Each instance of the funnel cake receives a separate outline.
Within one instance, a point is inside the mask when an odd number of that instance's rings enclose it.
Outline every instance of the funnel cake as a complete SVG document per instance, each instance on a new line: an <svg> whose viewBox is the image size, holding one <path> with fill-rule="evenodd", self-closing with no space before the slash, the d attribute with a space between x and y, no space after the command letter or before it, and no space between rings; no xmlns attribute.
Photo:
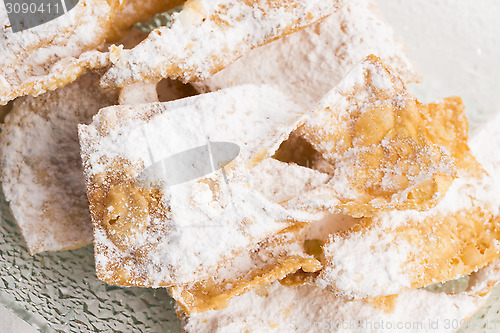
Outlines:
<svg viewBox="0 0 500 333"><path fill-rule="evenodd" d="M213 275L225 261L269 236L296 224L296 219L280 206L268 200L256 190L251 188L246 180L248 172L264 159L273 154L280 144L302 121L303 110L274 88L266 86L243 86L171 102L112 107L101 110L91 125L78 128L94 230L97 277L111 284L156 287L195 282ZM206 146L215 147L217 142L226 142L239 146L240 151L234 159L215 171L180 181L171 178L171 173L160 174L148 173L157 161L172 161L171 157ZM188 164L172 171L189 169ZM193 165L206 163L193 160Z"/></svg>
<svg viewBox="0 0 500 333"><path fill-rule="evenodd" d="M438 138L440 129L448 125L433 121L427 109L408 93L404 84L396 75L375 56L370 56L360 64L334 89L323 98L313 115L297 130L334 168L332 180L328 184L332 205L338 205L341 210L356 217L369 216L379 211L394 209L413 209L424 210L434 206L444 194L456 175L455 159ZM449 132L455 131L453 126Z"/></svg>
<svg viewBox="0 0 500 333"><path fill-rule="evenodd" d="M39 97L28 97L16 100L11 111L7 117L0 136L1 156L1 176L3 189L13 215L20 228L30 253L34 254L44 251L53 251L77 248L92 242L92 228L85 189L85 183L82 171L77 132L77 124L90 121L100 108L116 104L118 97L116 92L98 88L98 75L88 74L68 86L54 92L50 92Z"/></svg>
<svg viewBox="0 0 500 333"><path fill-rule="evenodd" d="M219 72L205 80L194 83L195 87L202 92L212 91L241 84L274 84L287 92L308 109L312 109L327 92L334 86L359 62L371 54L376 54L406 82L418 81L420 77L405 53L405 45L395 37L393 29L382 17L375 3L371 0L350 0L336 12L321 21L294 33L252 50Z"/></svg>
<svg viewBox="0 0 500 333"><path fill-rule="evenodd" d="M498 192L500 185L500 175L496 169L500 163L494 142L499 138L497 127L500 123L500 117L496 117L473 138L471 148L479 156L488 173L481 169L465 147L465 137L455 139L457 151L463 155L459 175L452 184L443 199L432 209L421 212L413 210L395 211L381 214L375 217L362 219L359 224L349 231L332 236L324 247L326 266L322 272L318 281L321 286L330 288L338 294L355 299L399 293L403 289L421 287L436 283L455 279L480 269L500 256L500 202ZM355 255L349 249L363 252L363 256ZM441 113L453 118L453 111ZM447 108L439 108L445 112Z"/></svg>
<svg viewBox="0 0 500 333"><path fill-rule="evenodd" d="M10 27L5 5L0 6L0 52L2 56L0 62L0 106L17 97L29 94L36 96L48 90L53 90L73 81L87 70L106 66L109 57L94 50L104 42L109 32L112 19L118 9L119 0L80 0L77 6L67 13L45 24L26 30L14 33Z"/></svg>
<svg viewBox="0 0 500 333"><path fill-rule="evenodd" d="M190 0L185 3L184 8L180 13L174 14L171 28L161 27L153 31L146 40L132 50L124 50L114 62L113 67L103 76L102 83L106 86L125 86L139 81L156 82L163 78L180 79L185 82L205 79L228 65L253 48L264 44L305 27L322 19L336 11L342 0L301 0L283 1L255 0L251 1L237 0Z"/></svg>
<svg viewBox="0 0 500 333"><path fill-rule="evenodd" d="M181 320L183 333L203 332L223 333L242 332L271 332L275 333L296 331L303 332L336 331L360 331L403 330L410 332L435 332L437 327L440 332L453 332L458 328L454 325L445 326L445 322L461 324L471 317L486 301L492 288L500 279L499 261L472 274L467 291L458 294L434 293L419 289L405 291L398 295L372 300L346 301L325 290L309 284L288 287L275 282L266 287L235 298L227 308L217 311L209 311L188 316L179 308L178 313Z"/></svg>

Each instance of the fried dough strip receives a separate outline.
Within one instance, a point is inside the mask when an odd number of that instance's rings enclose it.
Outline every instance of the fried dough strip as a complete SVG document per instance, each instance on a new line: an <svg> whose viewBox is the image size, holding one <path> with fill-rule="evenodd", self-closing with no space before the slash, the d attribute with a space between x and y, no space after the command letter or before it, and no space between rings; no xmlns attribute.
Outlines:
<svg viewBox="0 0 500 333"><path fill-rule="evenodd" d="M499 158L495 148L490 147L491 143L497 142L499 137L497 129L500 122L500 117L496 117L472 139L472 150L479 155L487 172L478 167L477 161L467 152L465 143L466 137L454 138L444 145L454 149L458 164L462 166L459 177L455 179L444 198L431 210L419 212L414 210L398 211L383 213L375 217L362 219L359 224L349 231L332 236L323 249L327 266L322 272L318 283L333 290L343 296L357 299L398 293L404 289L421 287L458 278L483 267L500 256L500 203L498 192L500 185L500 175L496 169L499 164ZM430 108L439 113L452 105L449 101L443 104L431 104ZM354 256L349 250L356 249L363 252L363 256ZM441 112L451 117L454 112ZM443 139L449 136L443 131Z"/></svg>
<svg viewBox="0 0 500 333"><path fill-rule="evenodd" d="M269 42L319 21L337 10L342 1L336 0L304 0L282 1L256 0L249 1L241 0L190 0L185 3L184 8L180 13L175 15L171 28L163 27L154 30L146 40L132 50L124 50L114 62L114 66L104 76L102 82L104 86L125 86L139 81L156 82L163 78L180 79L185 82L200 80L208 77L225 67L253 48Z"/></svg>
<svg viewBox="0 0 500 333"><path fill-rule="evenodd" d="M353 70L338 86L325 96L316 111L297 132L303 136L333 167L333 177L327 186L317 190L325 192L327 201L330 192L330 202L325 205L340 207L343 211L356 217L369 216L392 209L412 209L425 210L435 205L444 194L456 176L457 166L452 150L447 149L451 144L440 136L441 130L445 128L453 138L459 139L463 134L463 115L457 119L445 124L438 119L434 120L428 109L408 93L404 84L378 57L370 56ZM453 104L460 101L448 101Z"/></svg>
<svg viewBox="0 0 500 333"><path fill-rule="evenodd" d="M90 126L81 126L79 131L91 212L95 228L96 271L100 279L112 284L161 287L198 281L217 271L217 267L247 248L295 223L295 219L286 211L249 186L245 175L264 159L270 157L292 130L302 122L304 110L279 91L265 86L240 86L215 93L202 95L172 102L117 106L101 110ZM139 177L151 163L151 153L157 161L206 144L207 140L214 142L228 142L237 144L241 149L236 158L224 167L200 178L171 185L166 181L171 174L166 174L151 188L140 182ZM127 99L131 92L123 91L123 97Z"/></svg>
<svg viewBox="0 0 500 333"><path fill-rule="evenodd" d="M88 74L73 83L55 92L50 92L38 97L27 97L14 101L13 108L6 118L0 135L1 175L3 189L14 217L19 226L31 254L35 254L44 251L55 251L78 248L92 242L92 229L79 150L77 128L78 124L89 122L99 109L117 103L118 95L115 91L99 89L98 85L99 77L95 74Z"/></svg>
<svg viewBox="0 0 500 333"><path fill-rule="evenodd" d="M323 20L301 30L260 47L255 48L219 72L205 80L193 84L200 92L215 91L219 89L242 84L271 84L279 86L282 90L287 92L308 109L314 108L322 97L334 86L360 61L371 54L376 54L408 83L420 80L420 76L412 62L406 56L404 43L399 40L390 25L385 21L373 0L350 0L340 9Z"/></svg>
<svg viewBox="0 0 500 333"><path fill-rule="evenodd" d="M275 282L265 287L234 298L227 308L216 311L209 311L189 316L179 308L178 313L181 320L183 332L189 333L202 332L227 333L252 331L279 333L287 333L291 331L319 331L323 330L334 331L370 331L378 327L390 328L401 327L401 323L412 323L410 332L435 332L434 322L442 323L446 320L461 323L470 318L479 308L483 306L491 293L491 289L500 279L500 262L496 262L472 274L467 291L457 294L435 293L419 289L405 291L398 295L369 300L347 301L337 297L332 293L312 285L301 285L288 287ZM440 331L453 332L457 329L451 325L448 329L441 327Z"/></svg>

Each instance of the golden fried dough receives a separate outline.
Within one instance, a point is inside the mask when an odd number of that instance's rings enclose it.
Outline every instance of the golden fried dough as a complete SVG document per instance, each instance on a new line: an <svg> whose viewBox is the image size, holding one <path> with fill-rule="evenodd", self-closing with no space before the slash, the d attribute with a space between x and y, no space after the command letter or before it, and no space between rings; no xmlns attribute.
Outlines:
<svg viewBox="0 0 500 333"><path fill-rule="evenodd" d="M215 273L218 267L239 253L268 237L296 223L295 219L279 205L267 199L256 189L249 186L247 174L264 159L268 158L302 121L304 111L287 97L272 87L250 85L227 89L215 93L196 96L172 102L117 106L101 110L90 126L80 126L79 133L91 212L95 228L96 269L99 278L112 284L160 287L199 281ZM150 180L148 170L158 161L162 161L207 146L207 142L226 142L240 146L239 154L221 169L215 167L213 172L181 180L172 178L172 173L152 174L156 179ZM189 163L176 169L176 171L190 170ZM196 160L193 165L206 165Z"/></svg>
<svg viewBox="0 0 500 333"><path fill-rule="evenodd" d="M299 233L307 225L300 223L262 241L254 248L250 248L237 256L220 267L214 276L186 285L178 285L170 288L170 293L180 307L188 314L192 314L212 310L218 310L226 307L232 298L269 284L299 270L310 272L317 272L321 267L320 262L312 256L307 254L303 246L303 240Z"/></svg>
<svg viewBox="0 0 500 333"><path fill-rule="evenodd" d="M481 161L488 173L480 168L464 142L467 138L466 133L461 134L461 139L442 132L442 144L448 148L457 159L457 164L463 167L459 171L459 177L455 179L443 199L432 209L425 211L408 210L387 212L370 218L361 219L358 225L346 232L333 235L324 247L326 267L320 275L319 284L349 298L364 298L399 293L402 289L423 287L431 284L455 279L473 272L500 257L500 203L498 192L500 185L500 177L494 166L498 166L500 162L493 143L498 141L499 116L472 138L473 153L482 157ZM437 120L445 121L448 129L453 127L453 120L459 119L456 113L461 104L453 103L454 99L448 99L443 102L428 105ZM362 257L354 254L354 249L363 253ZM448 144L448 138L453 138Z"/></svg>
<svg viewBox="0 0 500 333"><path fill-rule="evenodd" d="M112 30L108 36L108 41L115 41L121 39L136 23L146 21L155 14L164 12L183 4L186 0L128 0L124 2L123 7L116 15L113 20Z"/></svg>
<svg viewBox="0 0 500 333"><path fill-rule="evenodd" d="M457 168L454 157L446 146L447 141L439 138L438 132L449 125L432 119L426 108L407 92L405 85L396 75L375 56L370 56L353 70L339 85L325 96L315 112L298 131L334 168L333 177L328 185L332 202L336 200L343 211L357 217L373 215L380 211L395 209L413 209L424 210L434 206L446 192L452 181L456 176ZM463 129L459 127L462 123L458 120L446 129L459 139Z"/></svg>
<svg viewBox="0 0 500 333"><path fill-rule="evenodd" d="M358 331L403 330L411 332L434 332L437 326L440 332L455 332L456 326L444 326L445 322L463 323L473 315L486 301L491 292L491 287L498 283L500 277L498 261L472 274L467 291L458 294L434 293L419 289L405 291L398 295L381 298L374 300L346 301L325 290L313 285L283 286L277 282L234 298L227 308L216 311L209 311L197 314L187 315L179 308L178 313L181 320L183 332L189 333L202 332L227 333L238 332L260 332L287 333L293 331L303 332L334 331Z"/></svg>

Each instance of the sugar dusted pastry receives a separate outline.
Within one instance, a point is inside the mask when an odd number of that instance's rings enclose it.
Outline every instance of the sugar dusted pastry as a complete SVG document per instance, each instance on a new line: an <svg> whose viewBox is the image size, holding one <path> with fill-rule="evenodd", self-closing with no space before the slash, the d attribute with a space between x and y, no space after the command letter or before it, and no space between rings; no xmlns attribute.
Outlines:
<svg viewBox="0 0 500 333"><path fill-rule="evenodd" d="M202 332L227 333L238 332L286 333L291 332L359 332L389 330L412 332L435 332L437 327L440 332L452 332L456 330L456 325L444 325L452 322L460 324L469 319L486 302L492 287L500 280L499 263L497 262L472 274L466 291L457 294L437 293L419 289L405 291L398 295L371 300L347 301L336 297L333 293L309 284L288 287L275 282L266 287L248 293L233 299L227 308L217 311L209 311L188 316L179 309L183 332L189 333Z"/></svg>
<svg viewBox="0 0 500 333"><path fill-rule="evenodd" d="M113 284L157 287L197 281L213 275L224 262L269 236L296 224L295 219L285 210L249 186L246 174L261 161L273 154L280 144L303 120L303 110L280 92L268 86L250 86L233 88L171 102L110 107L100 111L90 126L80 126L79 133L91 212L95 230L96 271L100 279ZM191 154L196 149L211 148L215 153L206 156L217 156L220 142L236 145L240 149L233 159L220 164L223 168L213 166L213 172L193 173L190 178L185 176L191 171L190 162L166 173L155 173L159 161L169 161L163 166L168 167L179 157ZM205 159L203 163L193 162L193 166L208 167L212 163ZM178 178L172 178L172 174L177 174Z"/></svg>
<svg viewBox="0 0 500 333"><path fill-rule="evenodd" d="M300 233L306 225L305 223L295 225L265 239L253 247L249 248L221 266L214 275L193 283L182 285L177 285L170 288L170 293L177 303L187 314L191 314L225 308L233 298L253 290L266 286L274 281L282 279L288 275L299 270L311 273L321 269L321 263L305 250L303 237Z"/></svg>
<svg viewBox="0 0 500 333"><path fill-rule="evenodd" d="M372 215L381 210L413 208L423 210L433 207L445 193L456 175L457 169L454 157L439 137L441 128L449 126L438 121L434 121L426 108L407 92L405 85L395 73L381 62L378 57L371 56L355 67L342 82L322 99L315 111L296 132L301 135L333 166L333 177L326 188L330 198L328 205L341 207L342 211L357 217ZM459 135L453 131L462 130L453 126L448 130L454 135Z"/></svg>
<svg viewBox="0 0 500 333"><path fill-rule="evenodd" d="M316 272L323 266L315 255L319 254L320 248L326 239L322 239L318 232L322 227L333 233L337 223L330 218L326 218L328 212L307 215L304 221L310 220L314 223L298 223L276 234L271 235L254 246L247 249L219 267L214 275L195 282L171 287L170 293L184 311L189 314L227 307L232 298L286 277L297 272L297 276ZM311 189L327 182L330 176L296 164L283 162L272 158L267 158L252 169L249 183L251 187L256 189L267 199L278 204L298 196L304 196ZM277 153L282 157L290 151L282 145ZM315 245L313 250L310 245Z"/></svg>
<svg viewBox="0 0 500 333"><path fill-rule="evenodd" d="M88 122L99 109L117 103L117 92L99 89L97 75L88 74L68 86L54 92L50 92L39 97L28 97L16 100L2 127L2 131L0 135L1 177L3 189L6 198L10 203L10 208L15 219L19 226L31 254L35 254L44 251L53 251L77 248L92 242L92 230L79 151L77 124Z"/></svg>
<svg viewBox="0 0 500 333"><path fill-rule="evenodd" d="M350 0L336 12L321 21L292 34L250 51L232 64L205 80L193 83L201 92L213 91L235 85L253 83L264 83L276 85L293 96L306 107L312 109L327 92L345 77L352 67L369 55L374 54L381 57L385 64L391 66L406 83L416 81L420 78L413 65L405 53L405 46L395 36L392 28L382 17L375 3L371 0Z"/></svg>
<svg viewBox="0 0 500 333"><path fill-rule="evenodd" d="M346 232L332 235L323 249L326 263L317 283L349 298L363 298L394 294L408 288L416 288L444 281L452 280L481 268L500 257L500 202L498 192L500 185L500 178L497 169L500 159L494 143L499 141L498 128L500 117L496 116L471 139L471 147L482 163L487 171L480 169L472 173L470 168L462 169L444 197L435 207L427 211L406 210L383 213L371 218L362 219L357 226ZM466 166L474 165L469 157L465 157ZM362 256L354 254L362 251Z"/></svg>
<svg viewBox="0 0 500 333"><path fill-rule="evenodd" d="M108 65L109 57L94 50L104 42L109 32L112 19L118 9L119 0L80 0L77 6L67 13L49 22L30 29L14 33L10 27L5 5L0 5L0 69L0 105L6 104L10 100L23 95L38 95L48 90L53 90L75 80L79 76L89 69L100 68Z"/></svg>
<svg viewBox="0 0 500 333"><path fill-rule="evenodd" d="M4 106L1 106L0 104L0 124L3 123L6 116L11 110L12 108L12 103L11 103Z"/></svg>
<svg viewBox="0 0 500 333"><path fill-rule="evenodd" d="M114 65L101 80L105 86L123 86L140 81L157 82L162 78L180 79L185 82L205 79L228 65L253 48L264 44L314 23L335 12L343 1L335 0L295 0L283 2L276 2L264 0L245 1L241 0L190 0L185 3L184 8L180 13L174 15L171 28L162 27L155 30L139 45L131 50L125 50L113 61Z"/></svg>
<svg viewBox="0 0 500 333"><path fill-rule="evenodd" d="M205 279L188 284L170 287L170 292L180 308L187 314L193 314L215 309L219 310L227 307L233 298L248 292L264 288L274 281L282 280L289 284L303 284L313 281L322 267L323 258L321 252L321 247L327 239L329 234L345 230L358 221L353 218L340 214L328 214L324 217L312 223L297 223L293 226L263 240L255 246L251 247L220 267L215 274ZM278 160L271 163L272 159L262 162L252 170L260 180L256 180L252 185L264 193L271 200L278 203L280 198L301 195L301 188L304 184L307 188L307 182L312 179L299 171L294 171L292 175L289 170L283 168ZM271 181L278 182L278 188L286 180L295 184L296 188L290 188L270 194L272 189ZM281 169L282 173L276 171L272 173L264 172L272 169ZM291 179L291 175L304 182ZM255 172L259 167L261 171Z"/></svg>

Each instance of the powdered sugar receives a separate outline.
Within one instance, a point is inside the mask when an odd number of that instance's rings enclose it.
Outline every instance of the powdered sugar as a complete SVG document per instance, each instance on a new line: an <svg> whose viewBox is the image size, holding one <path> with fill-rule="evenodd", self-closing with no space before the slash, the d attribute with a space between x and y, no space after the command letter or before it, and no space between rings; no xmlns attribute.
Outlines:
<svg viewBox="0 0 500 333"><path fill-rule="evenodd" d="M219 0L215 1L196 1L188 2L180 13L174 14L171 28L162 27L152 32L145 41L130 51L123 51L113 67L106 74L103 79L103 84L123 86L140 80L157 81L164 77L181 78L185 81L190 81L204 79L228 65L253 48L271 41L293 31L311 24L335 12L340 1L304 0L296 0L276 3L262 0L250 2L246 1Z"/></svg>
<svg viewBox="0 0 500 333"><path fill-rule="evenodd" d="M500 146L500 134L498 129L500 125L500 112L497 112L488 118L486 122L480 126L473 134L470 141L470 146L474 155L488 173L495 179L500 179L500 157L498 153L498 149Z"/></svg>
<svg viewBox="0 0 500 333"><path fill-rule="evenodd" d="M119 1L91 0L81 0L77 6L66 14L40 26L19 32L13 33L10 27L5 5L0 5L0 25L3 31L0 38L0 51L2 55L0 81L0 104L4 104L18 96L29 94L39 94L53 88L54 82L43 78L56 71L52 67L60 61L78 58L82 53L95 49L104 42L111 22L111 18L116 11ZM72 73L67 73L64 77L68 81ZM38 87L33 87L35 81Z"/></svg>
<svg viewBox="0 0 500 333"><path fill-rule="evenodd" d="M407 91L403 82L377 57L371 55L358 65L333 89L324 96L311 116L297 131L333 166L332 178L323 189L339 200L343 211L357 217L374 215L378 210L400 209L418 206L421 210L431 206L444 194L445 184L451 181L456 171L453 159L444 146L435 144L432 129L427 123L425 109ZM434 184L425 190L426 199L415 193L427 183ZM333 207L327 196L323 196L326 200L322 206Z"/></svg>
<svg viewBox="0 0 500 333"><path fill-rule="evenodd" d="M304 167L294 164L281 162L275 159L271 158L265 160L252 170L252 186L261 190L259 191L270 200L277 203L281 203L299 196L303 196L311 190L325 183L331 178L329 175Z"/></svg>
<svg viewBox="0 0 500 333"><path fill-rule="evenodd" d="M277 85L284 91L288 92L307 108L311 108L337 83L350 71L353 66L370 54L374 54L382 58L385 63L389 65L408 83L419 79L413 65L405 55L404 45L395 37L392 29L381 17L375 4L370 0L355 0L347 3L337 12L316 24L251 51L221 71L206 80L193 84L201 91L212 91L234 85L249 83L264 83Z"/></svg>
<svg viewBox="0 0 500 333"><path fill-rule="evenodd" d="M490 142L497 142L499 137L497 129L500 117L496 116L488 125L481 128L472 139L471 149L479 157L485 168L491 172L478 178L463 175L454 180L443 199L432 209L420 212L415 210L393 211L381 214L371 219L368 229L361 232L356 232L346 235L332 237L329 243L324 248L325 256L331 263L321 274L318 284L324 287L334 284L336 290L341 290L344 295L351 297L362 297L384 295L397 293L401 290L413 286L411 280L415 274L424 274L419 267L413 269L407 265L412 257L419 257L423 255L418 253L423 249L420 243L412 244L407 242L406 233L395 231L406 224L412 225L416 228L444 216L458 213L462 211L472 211L481 208L492 213L497 219L500 215L500 178L495 167L500 159ZM361 257L357 254L360 247L366 247ZM487 244L494 248L499 246L497 239L497 244Z"/></svg>
<svg viewBox="0 0 500 333"><path fill-rule="evenodd" d="M325 257L329 262L322 271L320 277L316 282L320 287L325 288L333 284L343 297L353 298L375 297L381 295L398 294L402 289L411 287L411 279L404 271L404 267L413 246L405 240L398 240L397 235L389 233L385 230L376 229L370 231L370 235L356 233L346 239L339 237L333 242L328 242L324 248Z"/></svg>
<svg viewBox="0 0 500 333"><path fill-rule="evenodd" d="M25 239L31 254L46 251L53 251L79 247L92 242L92 230L79 151L77 132L77 123L88 122L99 109L117 103L117 94L111 91L103 91L96 86L98 79L96 75L87 75L69 86L37 98L29 97L16 101L2 128L1 143L2 185L11 209Z"/></svg>
<svg viewBox="0 0 500 333"><path fill-rule="evenodd" d="M241 86L213 93L167 103L156 103L133 106L123 106L104 109L95 117L92 126L80 126L80 138L87 179L90 185L94 176L104 172L112 173L110 162L118 158L125 159L134 165L141 165L130 177L137 177L140 171L152 163L150 153L158 160L210 142L233 142L241 148L240 155L225 168L229 187L225 182L225 177L220 169L201 179L168 187L158 183L165 206L169 208L167 220L150 217L150 227L143 236L143 245L154 242L155 246L140 263L124 264L123 269L133 275L137 272L146 280L130 279L126 283L153 286L190 282L213 274L218 265L225 259L286 227L291 216L281 207L267 200L257 190L248 187L247 172L262 159L271 155L301 121L304 111L282 94L271 87ZM96 226L95 238L97 251L96 260L97 269L102 279L109 280L114 273L106 268L110 262L123 261L134 252L120 250L110 241L100 221L94 221ZM158 228L166 231L158 233Z"/></svg>
<svg viewBox="0 0 500 333"><path fill-rule="evenodd" d="M478 296L474 293L451 295L418 290L405 291L394 299L388 299L388 310L381 304L377 305L368 301L345 301L335 297L332 293L310 285L287 287L275 282L268 287L266 291L251 292L233 299L229 307L218 311L211 311L182 318L183 330L188 333L201 332L227 333L238 332L308 332L312 333L326 331L352 332L382 330L382 325L387 329L401 328L408 332L433 332L436 328L430 325L437 321L441 323L440 332L451 332L456 329L450 325L447 329L442 325L444 320L455 321L459 323L468 318L486 301L487 295ZM487 275L480 278L481 286L492 282Z"/></svg>

